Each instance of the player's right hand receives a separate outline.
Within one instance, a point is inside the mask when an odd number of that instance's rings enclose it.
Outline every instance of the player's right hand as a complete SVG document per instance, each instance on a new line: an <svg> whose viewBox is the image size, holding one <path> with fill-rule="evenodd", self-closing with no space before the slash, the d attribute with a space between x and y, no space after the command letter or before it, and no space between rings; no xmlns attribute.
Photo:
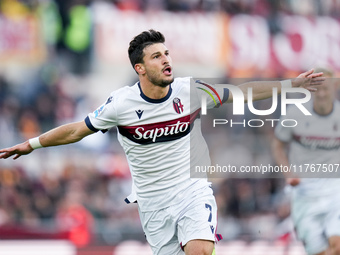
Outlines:
<svg viewBox="0 0 340 255"><path fill-rule="evenodd" d="M9 148L1 149L0 152L0 159L6 159L12 156L14 156L13 159L17 159L18 158L22 155L26 155L32 152L33 150L28 141L25 142Z"/></svg>
<svg viewBox="0 0 340 255"><path fill-rule="evenodd" d="M300 182L300 178L287 178L286 181L286 183L290 185L291 186L297 186Z"/></svg>

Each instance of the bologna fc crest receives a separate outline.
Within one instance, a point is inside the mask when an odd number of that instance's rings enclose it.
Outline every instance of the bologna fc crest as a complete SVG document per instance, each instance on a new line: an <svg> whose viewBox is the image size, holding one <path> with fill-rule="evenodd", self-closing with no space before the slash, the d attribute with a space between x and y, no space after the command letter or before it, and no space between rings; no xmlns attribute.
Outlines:
<svg viewBox="0 0 340 255"><path fill-rule="evenodd" d="M173 102L173 106L176 112L179 114L183 112L183 107L184 107L179 98L174 98Z"/></svg>

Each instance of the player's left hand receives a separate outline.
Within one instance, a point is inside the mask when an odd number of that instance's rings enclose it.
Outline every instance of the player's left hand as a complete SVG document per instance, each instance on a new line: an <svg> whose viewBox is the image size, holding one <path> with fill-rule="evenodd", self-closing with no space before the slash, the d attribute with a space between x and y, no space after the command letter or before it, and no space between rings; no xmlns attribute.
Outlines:
<svg viewBox="0 0 340 255"><path fill-rule="evenodd" d="M312 92L314 92L317 90L316 86L318 86L322 84L325 80L325 78L321 76L324 74L322 72L316 73L314 73L314 69L312 69L303 73L302 73L296 78L292 80L292 86L295 87L299 87L304 88Z"/></svg>
<svg viewBox="0 0 340 255"><path fill-rule="evenodd" d="M0 152L0 159L6 159L12 156L14 156L13 159L17 159L18 158L22 155L26 155L32 152L33 150L28 141L25 142L9 148L1 149Z"/></svg>

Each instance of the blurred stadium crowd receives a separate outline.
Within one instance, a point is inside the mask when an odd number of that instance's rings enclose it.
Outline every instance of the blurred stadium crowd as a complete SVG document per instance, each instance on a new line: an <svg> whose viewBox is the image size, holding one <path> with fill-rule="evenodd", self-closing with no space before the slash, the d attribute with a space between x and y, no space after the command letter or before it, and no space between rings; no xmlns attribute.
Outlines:
<svg viewBox="0 0 340 255"><path fill-rule="evenodd" d="M131 184L127 165L115 137L116 131L112 130L108 134L84 141L79 144L65 147L40 150L36 151L27 158L23 157L14 162L10 160L0 162L0 239L13 238L24 238L50 236L56 238L67 237L79 246L94 242L105 244L115 244L124 239L136 239L143 240L143 235L139 222L136 206L125 205L123 200L128 193ZM47 49L47 56L43 64L17 63L13 64L10 58L2 58L0 65L0 148L7 147L23 141L64 123L84 118L94 107L88 85L92 80L91 73L96 71L96 64L92 49L92 40L91 7L99 1L72 0L68 1L56 0L0 0L0 21L26 19L31 16L38 17L45 31L44 45ZM247 240L265 239L270 240L281 238L290 228L290 223L285 221L289 214L289 207L282 193L284 183L283 179L222 179L214 180L216 197L219 205L219 230L226 240L240 239ZM146 13L160 10L174 12L225 12L232 15L241 13L261 15L266 18L272 33L280 32L280 24L277 19L280 13L310 16L325 15L340 18L340 0L302 0L296 1L262 0L113 0L106 3L122 11L132 10ZM268 144L261 139L265 132L272 132L267 130L263 131L236 130L225 132L225 136L236 136L231 140L237 150L246 151L251 163L258 151L269 151ZM254 145L247 148L241 145L251 136ZM216 143L213 148L218 151Z"/></svg>

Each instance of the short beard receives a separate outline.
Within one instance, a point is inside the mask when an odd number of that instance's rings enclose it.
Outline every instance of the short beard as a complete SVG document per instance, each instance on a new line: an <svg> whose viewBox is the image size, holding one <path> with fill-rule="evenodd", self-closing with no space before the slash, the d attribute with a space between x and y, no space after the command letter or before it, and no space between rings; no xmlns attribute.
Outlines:
<svg viewBox="0 0 340 255"><path fill-rule="evenodd" d="M155 85L163 88L164 88L171 84L174 80L174 78L170 79L172 80L167 80L155 81L152 79L149 80Z"/></svg>

